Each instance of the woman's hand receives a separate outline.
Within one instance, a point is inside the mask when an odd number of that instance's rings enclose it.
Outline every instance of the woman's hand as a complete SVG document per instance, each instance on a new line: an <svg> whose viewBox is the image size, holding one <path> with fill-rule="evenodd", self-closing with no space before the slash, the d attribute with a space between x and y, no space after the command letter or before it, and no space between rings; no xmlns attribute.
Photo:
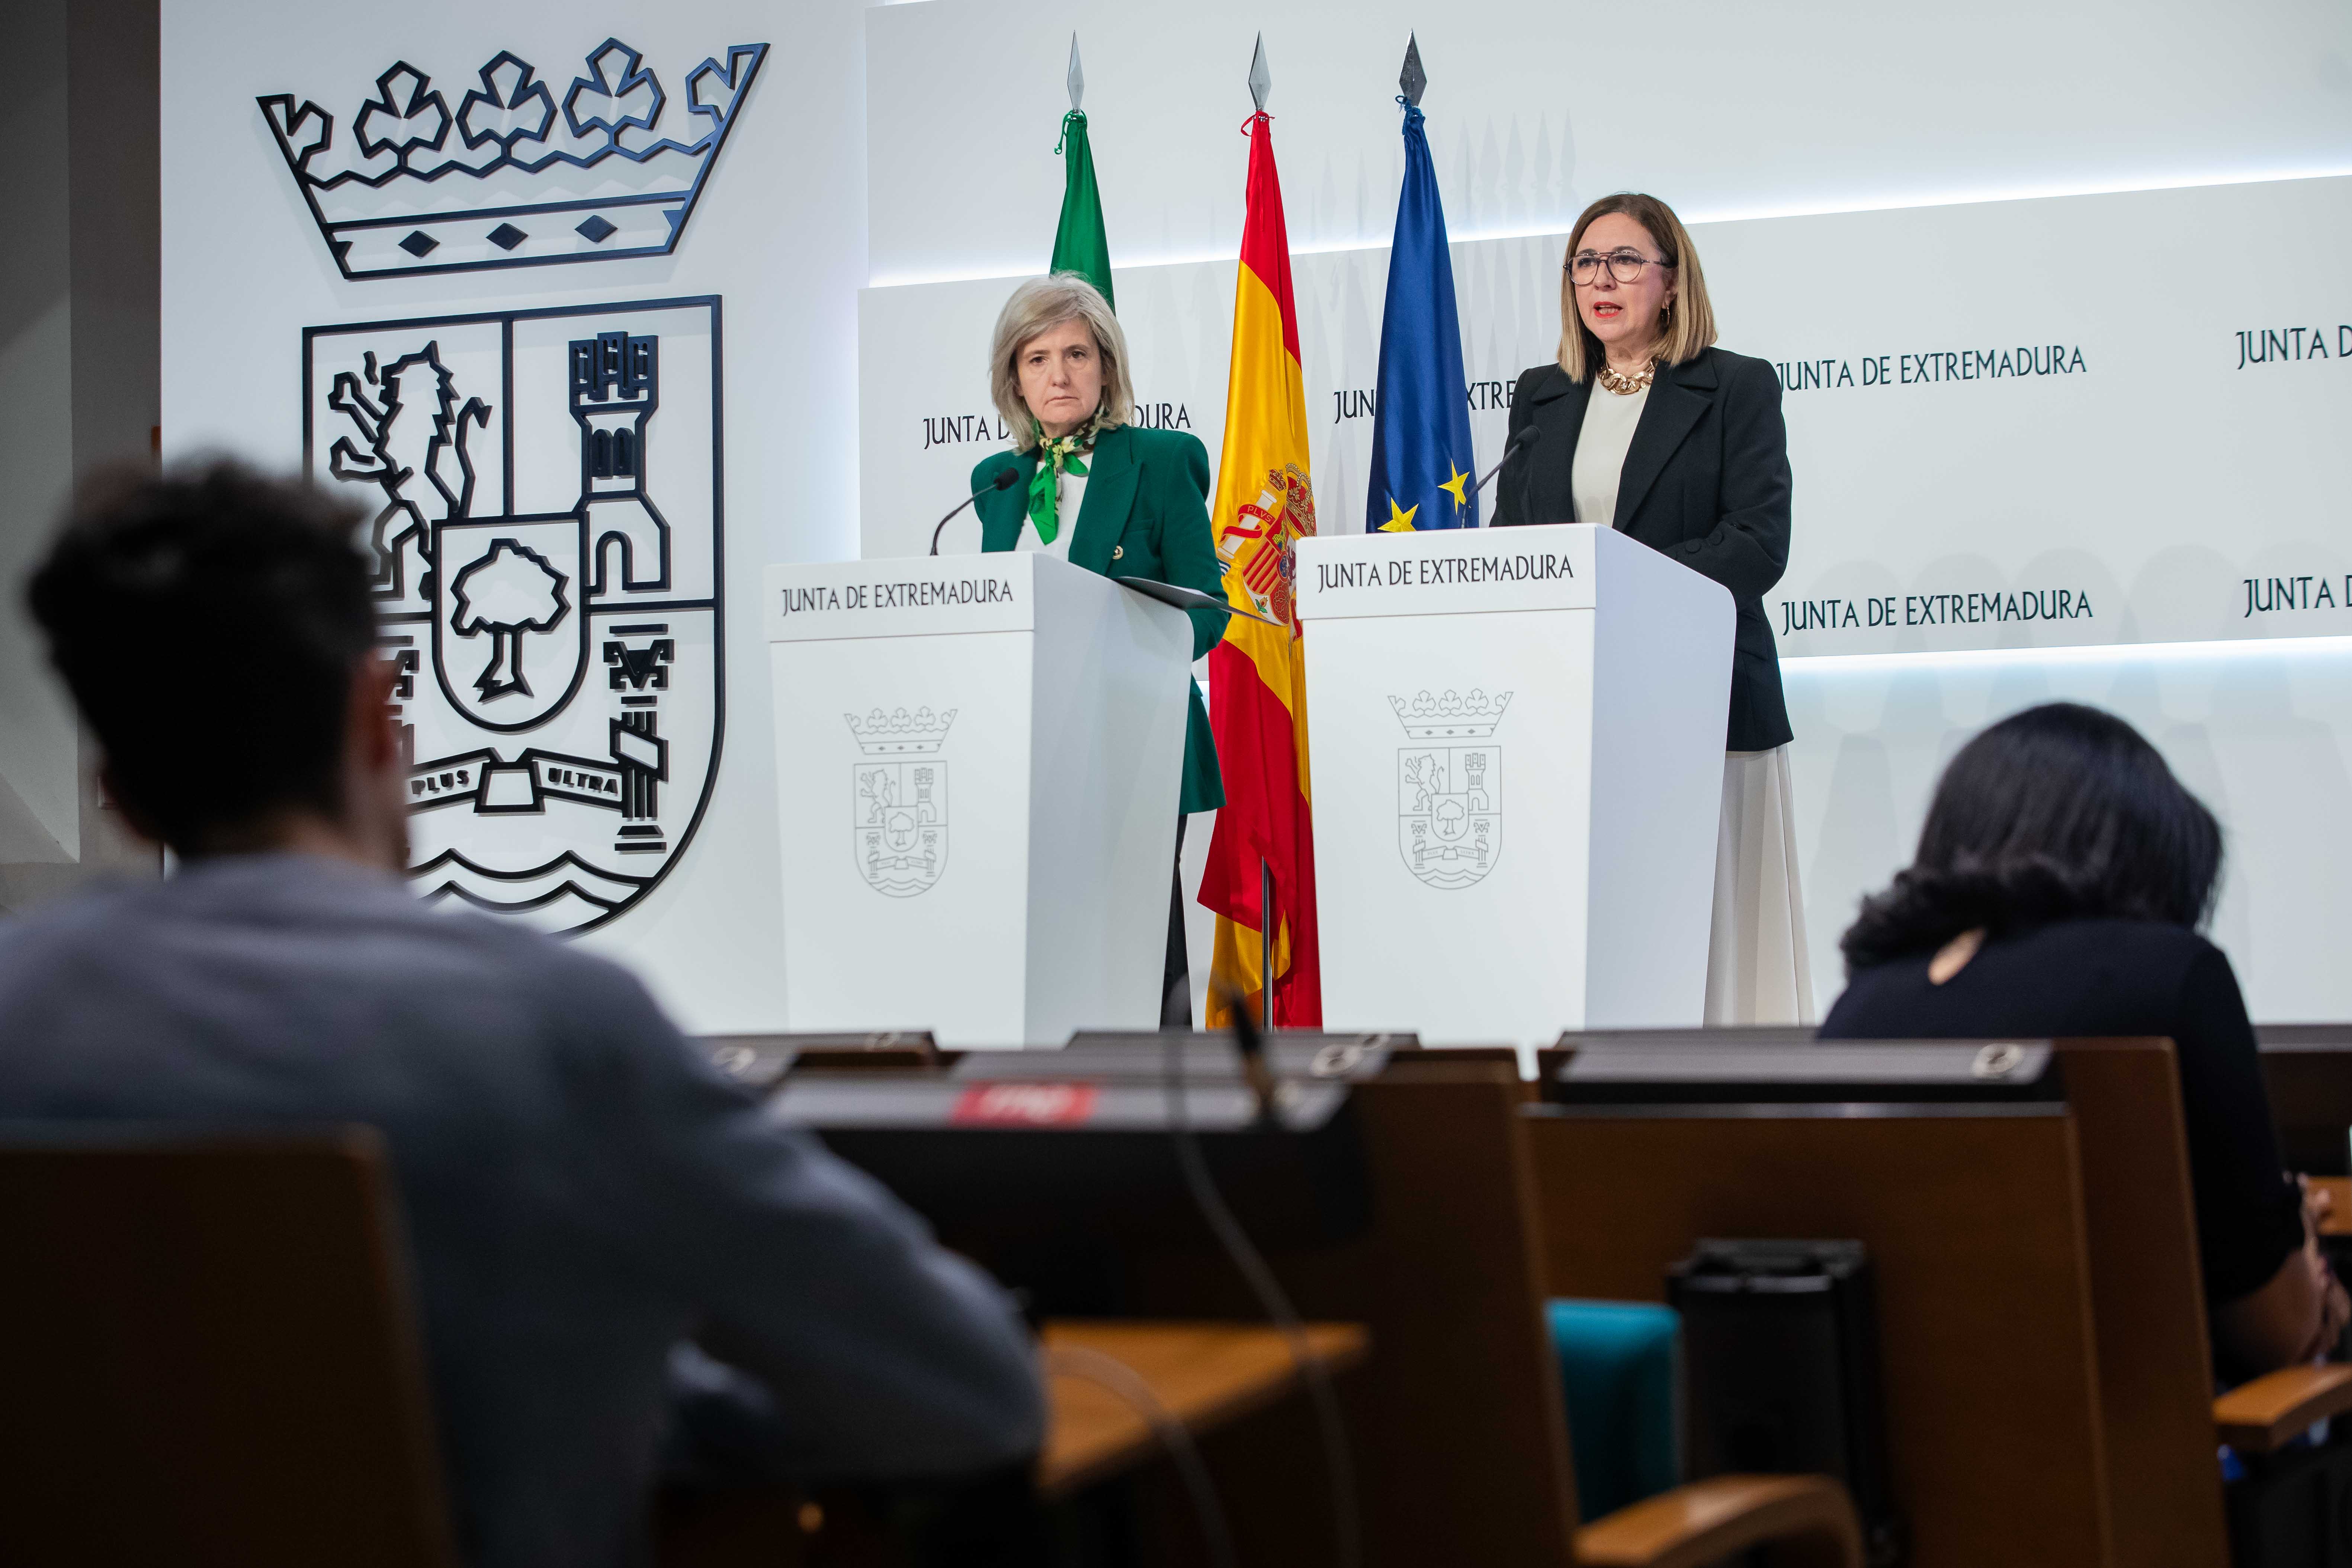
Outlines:
<svg viewBox="0 0 2352 1568"><path fill-rule="evenodd" d="M2318 1243L2318 1222L2331 1212L2324 1192L2315 1193L2310 1184L2295 1178L2304 1195L2305 1243L2286 1258L2268 1282L2252 1293L2214 1306L2210 1319L2217 1345L2234 1376L2252 1377L2289 1365L2305 1364L2332 1352L2352 1316L2352 1300L2336 1278Z"/></svg>
<svg viewBox="0 0 2352 1568"><path fill-rule="evenodd" d="M2315 1236L2325 1228L2325 1223L2333 1213L2333 1197L2329 1189L2315 1185L2305 1176L2297 1173L2295 1178L2302 1194L2307 1236Z"/></svg>
<svg viewBox="0 0 2352 1568"><path fill-rule="evenodd" d="M2322 1321L2305 1360L2333 1359L2347 1323L2352 1321L2352 1299L2323 1258L2314 1248L2309 1261L2316 1271L2323 1297Z"/></svg>
<svg viewBox="0 0 2352 1568"><path fill-rule="evenodd" d="M2298 1174L2296 1180L2302 1192L2305 1236L2303 1258L2320 1300L2320 1319L2312 1342L2306 1349L2305 1359L2315 1360L2333 1355L2348 1322L2352 1322L2352 1298L2334 1274L2319 1241L2319 1235L2333 1210L2332 1193Z"/></svg>

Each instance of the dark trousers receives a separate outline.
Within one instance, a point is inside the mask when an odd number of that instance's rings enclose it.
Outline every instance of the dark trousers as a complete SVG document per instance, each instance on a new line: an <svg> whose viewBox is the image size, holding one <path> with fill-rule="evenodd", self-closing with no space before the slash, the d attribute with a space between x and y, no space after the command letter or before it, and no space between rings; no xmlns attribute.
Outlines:
<svg viewBox="0 0 2352 1568"><path fill-rule="evenodd" d="M1170 922L1163 978L1163 1000L1160 1021L1162 1028L1191 1029L1192 1022L1184 914L1184 896L1181 860L1186 818L1180 814L1176 841L1176 862L1172 877Z"/></svg>

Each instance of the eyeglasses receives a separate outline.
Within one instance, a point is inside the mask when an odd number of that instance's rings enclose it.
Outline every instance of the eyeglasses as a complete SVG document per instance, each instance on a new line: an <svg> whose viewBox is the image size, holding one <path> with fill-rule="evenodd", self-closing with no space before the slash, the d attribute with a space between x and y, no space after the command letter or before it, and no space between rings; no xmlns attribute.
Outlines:
<svg viewBox="0 0 2352 1568"><path fill-rule="evenodd" d="M1647 267L1654 265L1671 270L1673 263L1649 258L1629 248L1605 254L1593 251L1580 251L1565 264L1565 268L1578 285L1589 285L1597 281L1604 262L1611 276L1619 284L1630 284L1638 280Z"/></svg>

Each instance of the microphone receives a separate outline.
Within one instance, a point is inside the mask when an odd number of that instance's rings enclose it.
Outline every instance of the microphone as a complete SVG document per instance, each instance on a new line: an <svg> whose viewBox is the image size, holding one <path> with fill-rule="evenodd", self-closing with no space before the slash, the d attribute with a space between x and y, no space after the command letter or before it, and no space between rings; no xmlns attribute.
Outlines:
<svg viewBox="0 0 2352 1568"><path fill-rule="evenodd" d="M1542 433L1540 427L1530 423L1511 438L1503 455L1479 481L1475 489L1481 491L1513 458L1523 453L1538 440Z"/></svg>
<svg viewBox="0 0 2352 1568"><path fill-rule="evenodd" d="M1260 1125L1276 1125L1276 1083L1265 1056L1265 1041L1238 987L1228 982L1223 983L1223 998L1233 1019L1233 1036L1244 1077L1255 1103Z"/></svg>
<svg viewBox="0 0 2352 1568"><path fill-rule="evenodd" d="M940 534L949 521L977 501L982 496L1010 488L1018 479L1017 469L1008 468L999 471L993 481L961 502L940 520L935 529L928 553L932 556L938 555Z"/></svg>

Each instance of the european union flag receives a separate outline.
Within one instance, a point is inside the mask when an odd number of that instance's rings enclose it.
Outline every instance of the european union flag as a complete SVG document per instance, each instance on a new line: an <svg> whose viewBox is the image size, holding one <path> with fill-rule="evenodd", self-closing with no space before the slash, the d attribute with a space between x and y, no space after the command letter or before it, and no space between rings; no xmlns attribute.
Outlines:
<svg viewBox="0 0 2352 1568"><path fill-rule="evenodd" d="M1455 294L1439 193L1422 110L1408 102L1404 121L1405 167L1391 251L1379 360L1379 377L1366 531L1401 531L1478 526L1478 501Z"/></svg>

